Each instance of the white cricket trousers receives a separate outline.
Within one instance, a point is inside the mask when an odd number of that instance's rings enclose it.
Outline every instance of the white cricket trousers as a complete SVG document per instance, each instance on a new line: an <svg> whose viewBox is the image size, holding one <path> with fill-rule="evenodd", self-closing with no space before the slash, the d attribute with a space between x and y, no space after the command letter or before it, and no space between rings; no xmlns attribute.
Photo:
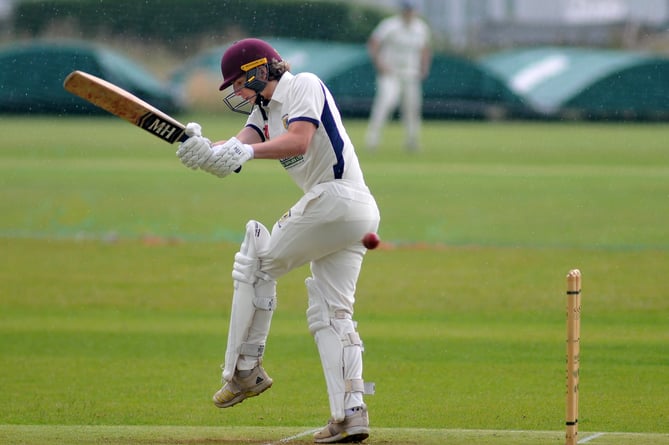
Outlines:
<svg viewBox="0 0 669 445"><path fill-rule="evenodd" d="M290 271L310 262L312 277L319 282L328 304L333 311L342 310L352 314L357 281L366 249L361 243L362 236L369 232L375 232L378 228L380 216L376 202L367 188L341 180L336 180L317 185L303 196L274 226L271 232L269 252L261 258L261 270L276 280Z"/></svg>
<svg viewBox="0 0 669 445"><path fill-rule="evenodd" d="M350 183L344 180L336 180L317 185L303 196L274 226L271 232L269 249L260 256L261 270L275 280L303 264L310 263L312 277L309 282L318 289L319 303L314 303L314 289L308 286L309 306L307 317L310 331L313 326L309 310L324 311L331 315L330 322L345 322L337 324L342 332L334 331L332 335L343 335L349 329L356 329L353 320L356 286L366 249L360 242L365 233L377 231L380 219L378 207L367 187ZM344 417L344 409L363 405L363 393L350 391L344 394L339 392L336 385L339 377L332 373L332 364L339 361L344 373L343 378L351 381L362 380L362 349L347 348L343 349L330 348L331 343L319 344L317 334L312 332L318 345L327 385L332 416ZM348 314L349 320L334 320L336 314Z"/></svg>
<svg viewBox="0 0 669 445"><path fill-rule="evenodd" d="M406 77L391 75L378 75L377 80L377 90L372 107L366 138L367 147L373 149L379 145L381 132L388 120L401 102L400 116L405 129L405 142L406 148L414 149L418 148L420 128L422 123L422 86L420 78Z"/></svg>

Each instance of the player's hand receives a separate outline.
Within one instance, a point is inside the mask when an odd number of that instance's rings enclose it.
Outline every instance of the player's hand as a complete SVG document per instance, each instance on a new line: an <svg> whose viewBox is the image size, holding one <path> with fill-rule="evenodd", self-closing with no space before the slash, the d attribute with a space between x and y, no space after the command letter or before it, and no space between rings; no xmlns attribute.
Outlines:
<svg viewBox="0 0 669 445"><path fill-rule="evenodd" d="M179 148L176 154L183 164L190 168L195 170L212 155L211 142L202 136L201 130L202 129L200 124L191 122L186 125L185 130L185 134L190 137L186 141L179 145Z"/></svg>
<svg viewBox="0 0 669 445"><path fill-rule="evenodd" d="M224 177L235 171L239 171L244 163L253 158L254 152L251 145L241 143L237 138L233 137L222 144L213 147L214 155L212 156L200 166L201 169L207 171L220 177Z"/></svg>
<svg viewBox="0 0 669 445"><path fill-rule="evenodd" d="M179 148L176 153L177 156L186 167L196 170L206 161L210 158L213 153L210 140L201 136L192 136L178 146Z"/></svg>
<svg viewBox="0 0 669 445"><path fill-rule="evenodd" d="M259 268L260 260L254 256L247 256L240 252L235 253L232 275L232 279L250 284L254 284L257 281L256 274Z"/></svg>
<svg viewBox="0 0 669 445"><path fill-rule="evenodd" d="M244 144L235 137L229 139L222 145L223 149L222 156L225 158L226 162L232 166L234 171L238 169L246 162L254 158L254 150L252 146L248 144Z"/></svg>

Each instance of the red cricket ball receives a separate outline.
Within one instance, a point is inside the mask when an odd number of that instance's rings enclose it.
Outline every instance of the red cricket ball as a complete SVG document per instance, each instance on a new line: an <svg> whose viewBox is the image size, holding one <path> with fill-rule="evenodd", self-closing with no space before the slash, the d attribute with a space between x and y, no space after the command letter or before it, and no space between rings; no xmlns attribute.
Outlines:
<svg viewBox="0 0 669 445"><path fill-rule="evenodd" d="M362 244L368 249L374 249L378 246L380 242L380 238L379 237L376 233L371 232L366 234L365 234L363 238L362 239Z"/></svg>

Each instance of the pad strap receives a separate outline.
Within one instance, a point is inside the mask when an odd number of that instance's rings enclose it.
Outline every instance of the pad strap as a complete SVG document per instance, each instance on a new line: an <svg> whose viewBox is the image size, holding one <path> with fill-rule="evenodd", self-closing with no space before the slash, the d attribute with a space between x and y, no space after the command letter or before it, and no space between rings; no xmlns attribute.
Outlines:
<svg viewBox="0 0 669 445"><path fill-rule="evenodd" d="M364 381L361 379L353 379L351 380L346 380L345 383L345 392L363 392L364 394L365 388Z"/></svg>
<svg viewBox="0 0 669 445"><path fill-rule="evenodd" d="M344 335L342 339L342 343L344 347L351 346L362 346L362 342L358 332L351 332L345 335Z"/></svg>
<svg viewBox="0 0 669 445"><path fill-rule="evenodd" d="M256 296L253 301L253 304L255 308L267 311L273 311L276 307L276 300L275 296L270 296L266 297Z"/></svg>
<svg viewBox="0 0 669 445"><path fill-rule="evenodd" d="M361 379L353 379L351 380L345 380L345 392L361 392L367 395L375 395L375 382L365 382Z"/></svg>
<svg viewBox="0 0 669 445"><path fill-rule="evenodd" d="M265 346L261 344L257 344L243 343L240 347L239 354L248 356L257 357L262 357L263 355Z"/></svg>

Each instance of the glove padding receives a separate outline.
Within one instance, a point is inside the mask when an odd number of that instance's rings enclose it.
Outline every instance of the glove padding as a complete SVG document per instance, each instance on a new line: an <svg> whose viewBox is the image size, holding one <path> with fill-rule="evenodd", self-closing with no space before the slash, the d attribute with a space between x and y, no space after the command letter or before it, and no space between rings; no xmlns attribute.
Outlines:
<svg viewBox="0 0 669 445"><path fill-rule="evenodd" d="M210 157L200 164L200 168L219 177L224 177L232 173L241 169L242 164L253 158L253 149L249 144L244 144L236 138L232 137L224 143L213 147L213 153Z"/></svg>
<svg viewBox="0 0 669 445"><path fill-rule="evenodd" d="M180 144L178 151L176 153L177 156L186 167L196 170L200 167L200 165L210 158L213 153L210 140L201 136L192 136L184 142Z"/></svg>
<svg viewBox="0 0 669 445"><path fill-rule="evenodd" d="M203 163L211 157L213 153L211 146L211 141L201 136L201 126L196 123L190 123L185 127L185 132L189 137L188 139L179 145L179 148L176 153L177 156L185 166L194 170L198 169L202 163Z"/></svg>
<svg viewBox="0 0 669 445"><path fill-rule="evenodd" d="M232 275L232 279L253 285L259 280L272 281L272 278L267 274L261 270L262 260L256 257L248 256L240 252L235 253Z"/></svg>
<svg viewBox="0 0 669 445"><path fill-rule="evenodd" d="M232 279L253 285L257 281L256 274L260 265L260 261L258 258L245 255L240 252L236 252L234 259L235 259L232 274Z"/></svg>

